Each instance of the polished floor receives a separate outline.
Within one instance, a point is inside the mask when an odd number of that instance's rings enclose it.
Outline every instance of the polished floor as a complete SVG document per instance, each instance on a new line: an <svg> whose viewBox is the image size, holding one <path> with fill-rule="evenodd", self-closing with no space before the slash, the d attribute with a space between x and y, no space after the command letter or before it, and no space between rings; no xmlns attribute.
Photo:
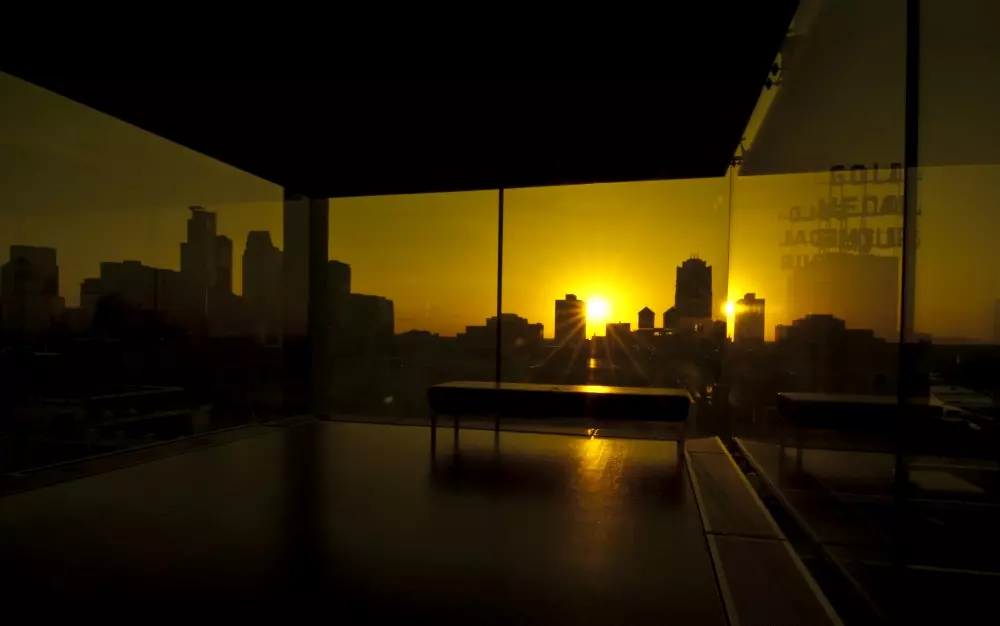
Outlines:
<svg viewBox="0 0 1000 626"><path fill-rule="evenodd" d="M451 429L441 428L432 457L427 428L352 423L316 422L267 430L260 435L0 498L0 556L4 588L25 603L40 594L68 591L118 601L141 594L170 598L172 607L189 601L278 598L293 592L361 622L392 617L450 622L640 623L725 624L724 612L687 470L673 441L592 438L544 434L464 430L456 443Z"/></svg>

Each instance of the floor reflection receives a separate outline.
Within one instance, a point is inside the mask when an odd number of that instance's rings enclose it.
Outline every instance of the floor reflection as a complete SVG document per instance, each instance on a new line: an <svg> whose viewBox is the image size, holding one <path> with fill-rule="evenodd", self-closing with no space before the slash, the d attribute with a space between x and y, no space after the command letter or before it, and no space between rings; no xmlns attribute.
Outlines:
<svg viewBox="0 0 1000 626"><path fill-rule="evenodd" d="M955 622L958 614L973 616L992 609L992 599L1000 590L1000 546L993 540L1000 521L1000 472L996 463L984 459L913 455L907 458L907 478L900 488L894 481L894 454L866 446L851 450L840 440L831 441L833 449L825 449L823 436L812 432L803 448L783 447L778 443L739 437L738 444L761 478L818 548L841 570L882 618L903 621L910 617L939 615ZM948 608L940 606L940 597L949 597Z"/></svg>
<svg viewBox="0 0 1000 626"><path fill-rule="evenodd" d="M145 592L228 602L235 596L276 597L287 591L361 621L433 621L437 623L646 623L675 618L684 623L725 624L696 505L673 441L643 441L521 433L462 430L456 447L451 445L451 428L443 429L434 463L428 461L428 428L337 422L278 428L264 435L0 499L0 557L12 566L2 579L13 598L33 589L87 590L93 598Z"/></svg>

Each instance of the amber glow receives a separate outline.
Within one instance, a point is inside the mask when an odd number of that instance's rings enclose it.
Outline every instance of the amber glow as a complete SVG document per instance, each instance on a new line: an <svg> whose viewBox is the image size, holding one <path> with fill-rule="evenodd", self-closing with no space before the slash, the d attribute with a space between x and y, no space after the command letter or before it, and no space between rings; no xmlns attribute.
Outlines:
<svg viewBox="0 0 1000 626"><path fill-rule="evenodd" d="M782 245L793 228L784 218L792 206L808 206L827 193L828 171L761 176L718 178L507 189L505 193L502 282L504 310L544 325L544 337L555 337L554 301L568 294L602 294L614 307L601 322L587 319L587 335L603 335L606 321L637 323L637 311L649 306L661 327L663 313L674 305L674 269L694 253L713 265L713 310L734 320L721 301L728 293L733 303L749 291L767 300L765 334L771 340L776 324L790 324L797 314L788 295L789 263L808 251ZM8 105L0 116L0 256L3 263L11 244L47 246L58 249L59 289L67 308L79 307L81 282L99 275L101 261L139 260L148 266L179 269L179 243L185 239L186 207L198 203L218 213L219 232L234 240L233 291L242 294L242 252L249 230L269 230L276 246L285 248L280 187L0 72L0 102ZM352 265L352 291L393 299L396 333L422 329L451 337L497 313L497 190L473 192L343 198L330 201L329 257ZM994 162L979 165L923 167L920 176L919 288L914 291L917 330L941 337L994 340L994 306L1000 295L1000 273L982 270L997 265L1000 212L986 210L1000 191L1000 169ZM878 188L879 199L897 188L887 184ZM948 116L938 115L935 122L943 133Z"/></svg>
<svg viewBox="0 0 1000 626"><path fill-rule="evenodd" d="M607 300L600 296L593 296L587 300L587 321L592 324L597 323L604 323L608 320L610 313L610 306Z"/></svg>

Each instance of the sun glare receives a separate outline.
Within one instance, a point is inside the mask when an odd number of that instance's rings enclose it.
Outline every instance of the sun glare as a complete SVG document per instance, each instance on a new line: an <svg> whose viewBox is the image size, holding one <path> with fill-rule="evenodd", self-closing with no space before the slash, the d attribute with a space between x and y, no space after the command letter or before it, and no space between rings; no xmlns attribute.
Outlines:
<svg viewBox="0 0 1000 626"><path fill-rule="evenodd" d="M601 297L592 297L587 300L587 320L590 324L605 322L610 314L610 306L607 300Z"/></svg>
<svg viewBox="0 0 1000 626"><path fill-rule="evenodd" d="M724 305L723 309L727 317L732 317L735 312L735 304L731 301L727 301Z"/></svg>

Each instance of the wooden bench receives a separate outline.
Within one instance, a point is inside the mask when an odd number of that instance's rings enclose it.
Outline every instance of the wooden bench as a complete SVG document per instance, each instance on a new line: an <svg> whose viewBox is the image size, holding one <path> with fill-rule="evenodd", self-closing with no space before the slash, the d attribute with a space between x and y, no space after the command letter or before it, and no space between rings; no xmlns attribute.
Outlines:
<svg viewBox="0 0 1000 626"><path fill-rule="evenodd" d="M549 419L572 418L611 422L646 421L677 423L681 426L679 445L683 448L684 428L691 410L691 398L687 391L680 389L596 386L592 385L559 385L501 382L456 381L433 386L428 389L428 399L431 410L431 427L432 445L435 441L438 414L454 417L454 426L457 437L460 416L494 417L494 431L499 432L501 417Z"/></svg>

